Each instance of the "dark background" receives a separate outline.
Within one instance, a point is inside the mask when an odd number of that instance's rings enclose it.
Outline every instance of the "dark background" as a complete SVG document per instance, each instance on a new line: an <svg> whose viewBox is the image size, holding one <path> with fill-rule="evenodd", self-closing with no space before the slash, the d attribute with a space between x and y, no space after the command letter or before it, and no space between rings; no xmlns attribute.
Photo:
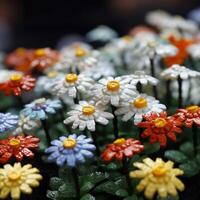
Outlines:
<svg viewBox="0 0 200 200"><path fill-rule="evenodd" d="M59 40L64 37L75 34L80 34L84 35L86 32L100 24L108 25L118 31L121 35L127 33L132 26L143 23L146 12L155 9L163 9L175 14L180 14L185 16L189 11L195 8L200 4L199 0L56 0L0 0L0 49L9 51L19 46L28 47L41 47L48 46L55 47Z"/></svg>

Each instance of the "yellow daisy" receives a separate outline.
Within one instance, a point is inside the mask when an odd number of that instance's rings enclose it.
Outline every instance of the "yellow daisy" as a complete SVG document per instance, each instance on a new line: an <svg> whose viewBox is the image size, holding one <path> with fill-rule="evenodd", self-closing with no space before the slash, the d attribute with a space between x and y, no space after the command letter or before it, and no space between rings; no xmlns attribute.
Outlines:
<svg viewBox="0 0 200 200"><path fill-rule="evenodd" d="M39 174L39 170L36 168L32 168L32 164L27 164L21 167L21 163L15 163L14 166L13 166L9 164L4 165L3 168L0 168L0 199L4 199L8 197L9 193L11 193L11 198L16 200L21 198L20 197L21 192L25 194L31 194L32 192L32 188L30 187L35 187L39 186L39 182L42 178L43 177Z"/></svg>
<svg viewBox="0 0 200 200"><path fill-rule="evenodd" d="M154 196L157 191L158 195L162 198L167 197L168 194L173 196L177 196L177 190L182 191L184 190L184 184L175 176L182 175L183 171L177 168L173 168L174 164L172 161L170 161L164 162L161 158L157 158L154 162L153 160L149 158L144 158L143 163L139 162L134 163L133 165L139 169L131 172L130 173L130 177L133 178L137 178L142 179L139 183L136 188L139 192L144 191L144 194L147 199L153 199Z"/></svg>

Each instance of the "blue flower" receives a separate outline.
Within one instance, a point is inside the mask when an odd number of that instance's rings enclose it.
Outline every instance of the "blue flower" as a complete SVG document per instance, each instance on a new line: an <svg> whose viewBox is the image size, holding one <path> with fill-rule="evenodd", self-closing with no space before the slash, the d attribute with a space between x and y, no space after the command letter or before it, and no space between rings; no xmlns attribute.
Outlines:
<svg viewBox="0 0 200 200"><path fill-rule="evenodd" d="M39 99L38 99L29 104L25 105L25 108L21 111L25 116L31 118L29 119L40 120L44 120L48 118L47 114L55 114L56 112L56 110L60 109L62 106L60 100L52 100L48 99L46 100L45 98L41 98Z"/></svg>
<svg viewBox="0 0 200 200"><path fill-rule="evenodd" d="M92 144L91 145L92 139L90 138L86 138L86 136L85 135L81 135L77 136L76 134L72 134L67 137L65 136L60 137L59 140L53 140L51 143L52 146L48 147L45 152L50 154L48 158L49 161L53 161L57 163L57 165L62 166L66 164L66 165L70 167L74 167L79 163L84 163L86 158L91 158L94 156L92 152L97 148Z"/></svg>
<svg viewBox="0 0 200 200"><path fill-rule="evenodd" d="M17 115L13 115L10 113L5 113L7 114L1 113L0 114L0 133L2 133L10 131L16 128L16 127L18 123L18 117Z"/></svg>

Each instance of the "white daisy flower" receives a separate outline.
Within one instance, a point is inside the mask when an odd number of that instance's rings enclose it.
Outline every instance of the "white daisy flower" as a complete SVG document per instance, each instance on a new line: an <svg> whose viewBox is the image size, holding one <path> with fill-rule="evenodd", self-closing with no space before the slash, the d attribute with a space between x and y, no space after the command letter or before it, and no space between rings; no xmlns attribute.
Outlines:
<svg viewBox="0 0 200 200"><path fill-rule="evenodd" d="M49 92L50 92L53 84L65 76L63 75L65 74L61 73L57 72L59 71L51 71L46 74L48 75L38 77L35 88L34 89L36 93Z"/></svg>
<svg viewBox="0 0 200 200"><path fill-rule="evenodd" d="M57 81L53 84L51 89L52 93L59 97L61 97L65 95L66 94L70 97L75 98L77 95L77 91L83 93L88 93L89 91L93 86L94 81L92 79L81 74L79 75L73 73L69 73L71 74L68 74L63 78L62 79Z"/></svg>
<svg viewBox="0 0 200 200"><path fill-rule="evenodd" d="M143 85L147 85L148 83L152 85L157 85L159 81L159 80L151 76L146 74L145 71L134 71L136 72L132 75L128 75L126 76L125 74L125 77L130 78L130 84L137 85L137 83L141 83Z"/></svg>
<svg viewBox="0 0 200 200"><path fill-rule="evenodd" d="M79 128L80 131L82 131L86 129L86 128L91 131L95 131L95 127L96 123L99 123L103 125L107 125L108 124L110 119L113 119L114 116L110 113L105 111L107 107L100 104L95 104L94 102L80 101L79 104L74 105L73 110L67 113L70 116L64 120L65 125L66 124L69 124L73 122L72 128L74 129Z"/></svg>
<svg viewBox="0 0 200 200"><path fill-rule="evenodd" d="M189 46L188 45L187 51L192 58L196 59L200 59L200 44L199 43L197 44L193 44Z"/></svg>
<svg viewBox="0 0 200 200"><path fill-rule="evenodd" d="M131 98L127 101L125 101L121 102L119 107L115 112L116 115L123 115L122 120L123 121L127 121L133 117L134 121L135 126L136 125L142 121L143 117L143 115L148 113L153 112L159 113L166 109L166 107L164 104L160 104L159 101L154 98L154 97L146 95L147 94L140 94L136 97Z"/></svg>
<svg viewBox="0 0 200 200"><path fill-rule="evenodd" d="M190 77L198 77L200 76L200 72L195 71L185 67L186 66L182 66L180 65L177 64L173 65L169 68L163 71L161 74L162 77L167 80L174 80L178 79L179 76L182 79L188 79Z"/></svg>
<svg viewBox="0 0 200 200"><path fill-rule="evenodd" d="M87 33L86 37L87 37L89 41L98 41L107 42L118 36L117 32L115 31L109 27L104 25L101 25L99 26Z"/></svg>
<svg viewBox="0 0 200 200"><path fill-rule="evenodd" d="M14 130L12 134L15 135L21 134L22 133L26 133L35 129L36 128L37 128L41 125L40 121L35 120L31 119L28 117L26 117L22 114L20 114L18 124L16 129Z"/></svg>
<svg viewBox="0 0 200 200"><path fill-rule="evenodd" d="M109 103L112 105L117 107L119 104L119 103L121 100L129 98L131 96L136 95L137 91L136 92L136 88L134 85L130 85L129 82L130 81L129 78L123 77L118 77L114 78L112 77L108 77L106 78L100 79L96 85L94 86L93 91L94 99L100 103L104 104L105 105Z"/></svg>
<svg viewBox="0 0 200 200"><path fill-rule="evenodd" d="M115 76L116 73L113 65L111 62L105 60L101 60L98 64L94 66L83 71L82 74L83 74L94 79L95 80L97 80L103 77L114 76Z"/></svg>

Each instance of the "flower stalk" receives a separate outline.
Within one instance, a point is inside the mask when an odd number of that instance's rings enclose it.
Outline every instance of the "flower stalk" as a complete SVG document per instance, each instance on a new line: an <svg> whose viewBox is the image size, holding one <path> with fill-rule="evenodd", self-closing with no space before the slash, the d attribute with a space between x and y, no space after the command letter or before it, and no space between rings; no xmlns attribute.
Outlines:
<svg viewBox="0 0 200 200"><path fill-rule="evenodd" d="M118 124L118 120L116 115L115 114L116 107L111 105L112 111L113 117L114 115L113 122L113 127L114 135L115 139L117 139L119 135Z"/></svg>
<svg viewBox="0 0 200 200"><path fill-rule="evenodd" d="M46 139L49 146L51 142L51 139L48 128L47 123L48 122L44 119L45 120L41 120L42 126L46 136Z"/></svg>
<svg viewBox="0 0 200 200"><path fill-rule="evenodd" d="M179 108L182 108L183 106L182 92L182 80L180 76L179 75L177 80L178 82L178 93L179 95L178 100L178 104Z"/></svg>

